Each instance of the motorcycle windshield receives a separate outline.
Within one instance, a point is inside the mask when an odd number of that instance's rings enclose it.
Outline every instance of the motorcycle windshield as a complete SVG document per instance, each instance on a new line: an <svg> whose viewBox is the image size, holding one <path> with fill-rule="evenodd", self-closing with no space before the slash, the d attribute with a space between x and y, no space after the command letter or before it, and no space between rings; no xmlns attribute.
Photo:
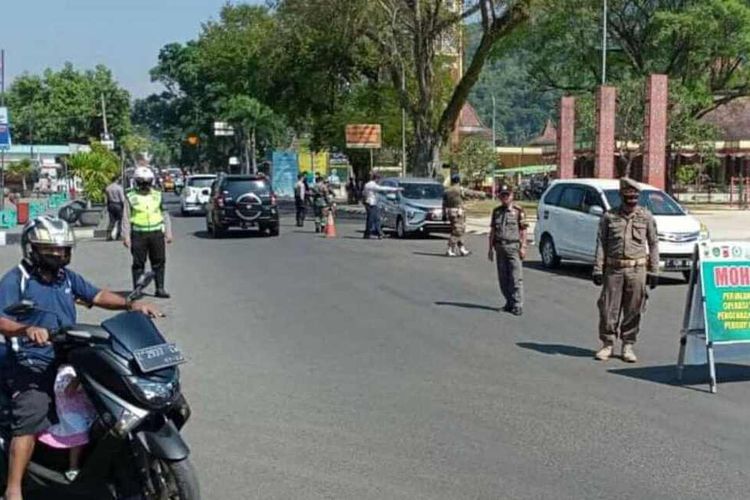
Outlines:
<svg viewBox="0 0 750 500"><path fill-rule="evenodd" d="M113 340L113 346L119 354L132 358L131 352L148 347L165 344L166 341L150 318L143 314L134 312L125 312L117 315L103 322L102 326L111 336ZM121 352L123 348L125 352Z"/></svg>

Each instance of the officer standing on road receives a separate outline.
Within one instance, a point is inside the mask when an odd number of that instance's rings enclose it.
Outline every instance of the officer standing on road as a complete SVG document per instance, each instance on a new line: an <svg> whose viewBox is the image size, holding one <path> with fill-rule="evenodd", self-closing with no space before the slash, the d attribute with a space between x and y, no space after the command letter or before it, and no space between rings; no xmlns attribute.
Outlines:
<svg viewBox="0 0 750 500"><path fill-rule="evenodd" d="M316 177L314 186L312 188L313 204L315 220L315 232L320 233L323 229L326 223L326 209L331 205L330 192L322 176L318 174Z"/></svg>
<svg viewBox="0 0 750 500"><path fill-rule="evenodd" d="M297 175L297 182L294 191L296 215L296 223L297 227L303 227L306 213L306 206L307 186L304 180L306 175L303 172Z"/></svg>
<svg viewBox="0 0 750 500"><path fill-rule="evenodd" d="M447 256L451 257L460 256L466 256L471 253L465 246L463 242L463 237L465 233L465 220L464 201L466 197L465 193L460 184L460 175L453 175L451 178L451 186L444 192L443 199L443 219L450 222L451 231L448 243Z"/></svg>
<svg viewBox="0 0 750 500"><path fill-rule="evenodd" d="M496 259L499 286L506 301L503 310L518 316L522 316L523 300L523 261L526 256L528 226L524 209L520 206L513 203L513 196L512 189L506 185L500 187L500 199L502 204L492 211L488 258L491 262Z"/></svg>
<svg viewBox="0 0 750 500"><path fill-rule="evenodd" d="M105 192L109 217L109 222L107 232L106 240L110 242L113 238L113 232L116 228L114 239L119 240L122 233L122 223L125 201L125 194L120 182L119 174L106 188Z"/></svg>
<svg viewBox="0 0 750 500"><path fill-rule="evenodd" d="M603 286L598 305L600 314L599 335L603 345L595 356L597 360L606 361L612 356L618 333L622 341L622 360L631 364L637 361L633 348L639 332L641 319L648 298L647 285L653 290L657 285L659 264L658 237L654 216L646 209L639 206L640 185L631 179L623 178L620 184L621 206L611 210L602 217L599 228L593 280L597 286Z"/></svg>
<svg viewBox="0 0 750 500"><path fill-rule="evenodd" d="M138 279L145 270L146 260L150 260L152 269L155 274L156 291L155 296L159 298L170 298L165 288L166 243L172 243L171 223L169 215L164 209L162 193L152 187L154 180L154 175L151 169L147 167L137 167L134 172L135 188L128 191L126 208L123 221L123 229L125 234L124 245L130 249L133 258L132 267L132 278L134 286Z"/></svg>

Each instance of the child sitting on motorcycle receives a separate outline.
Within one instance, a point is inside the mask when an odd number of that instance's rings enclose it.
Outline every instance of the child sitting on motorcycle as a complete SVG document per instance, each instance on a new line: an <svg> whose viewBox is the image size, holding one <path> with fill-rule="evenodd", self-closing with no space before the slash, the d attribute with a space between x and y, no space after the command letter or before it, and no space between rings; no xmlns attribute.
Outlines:
<svg viewBox="0 0 750 500"><path fill-rule="evenodd" d="M89 441L89 431L96 416L95 409L83 390L72 366L64 364L58 371L54 386L55 400L58 422L40 435L38 440L54 449L69 449L69 468L64 475L71 483L78 477L81 454L85 446Z"/></svg>

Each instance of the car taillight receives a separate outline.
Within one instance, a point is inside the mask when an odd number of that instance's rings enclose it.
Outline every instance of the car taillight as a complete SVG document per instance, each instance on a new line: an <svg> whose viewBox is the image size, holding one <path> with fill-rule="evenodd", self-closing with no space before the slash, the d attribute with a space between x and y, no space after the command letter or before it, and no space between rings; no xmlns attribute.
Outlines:
<svg viewBox="0 0 750 500"><path fill-rule="evenodd" d="M277 203L277 196L274 194L276 193L272 193L270 197L270 201L272 205L276 205Z"/></svg>
<svg viewBox="0 0 750 500"><path fill-rule="evenodd" d="M219 208L223 208L224 206L224 201L223 197L217 197L216 200L216 206Z"/></svg>

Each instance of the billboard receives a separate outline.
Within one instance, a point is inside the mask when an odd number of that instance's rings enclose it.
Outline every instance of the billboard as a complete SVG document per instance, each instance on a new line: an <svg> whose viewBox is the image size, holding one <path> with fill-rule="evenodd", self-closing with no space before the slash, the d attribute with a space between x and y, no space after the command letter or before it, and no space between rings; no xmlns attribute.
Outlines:
<svg viewBox="0 0 750 500"><path fill-rule="evenodd" d="M275 194L280 197L289 198L294 198L294 189L298 172L298 158L296 153L292 152L275 151L272 155L272 183Z"/></svg>
<svg viewBox="0 0 750 500"><path fill-rule="evenodd" d="M347 148L352 149L377 149L381 148L382 142L382 136L381 125L377 124L351 124L346 126L346 138Z"/></svg>
<svg viewBox="0 0 750 500"><path fill-rule="evenodd" d="M10 126L7 107L0 107L0 150L6 150L10 149L12 143L11 140Z"/></svg>

